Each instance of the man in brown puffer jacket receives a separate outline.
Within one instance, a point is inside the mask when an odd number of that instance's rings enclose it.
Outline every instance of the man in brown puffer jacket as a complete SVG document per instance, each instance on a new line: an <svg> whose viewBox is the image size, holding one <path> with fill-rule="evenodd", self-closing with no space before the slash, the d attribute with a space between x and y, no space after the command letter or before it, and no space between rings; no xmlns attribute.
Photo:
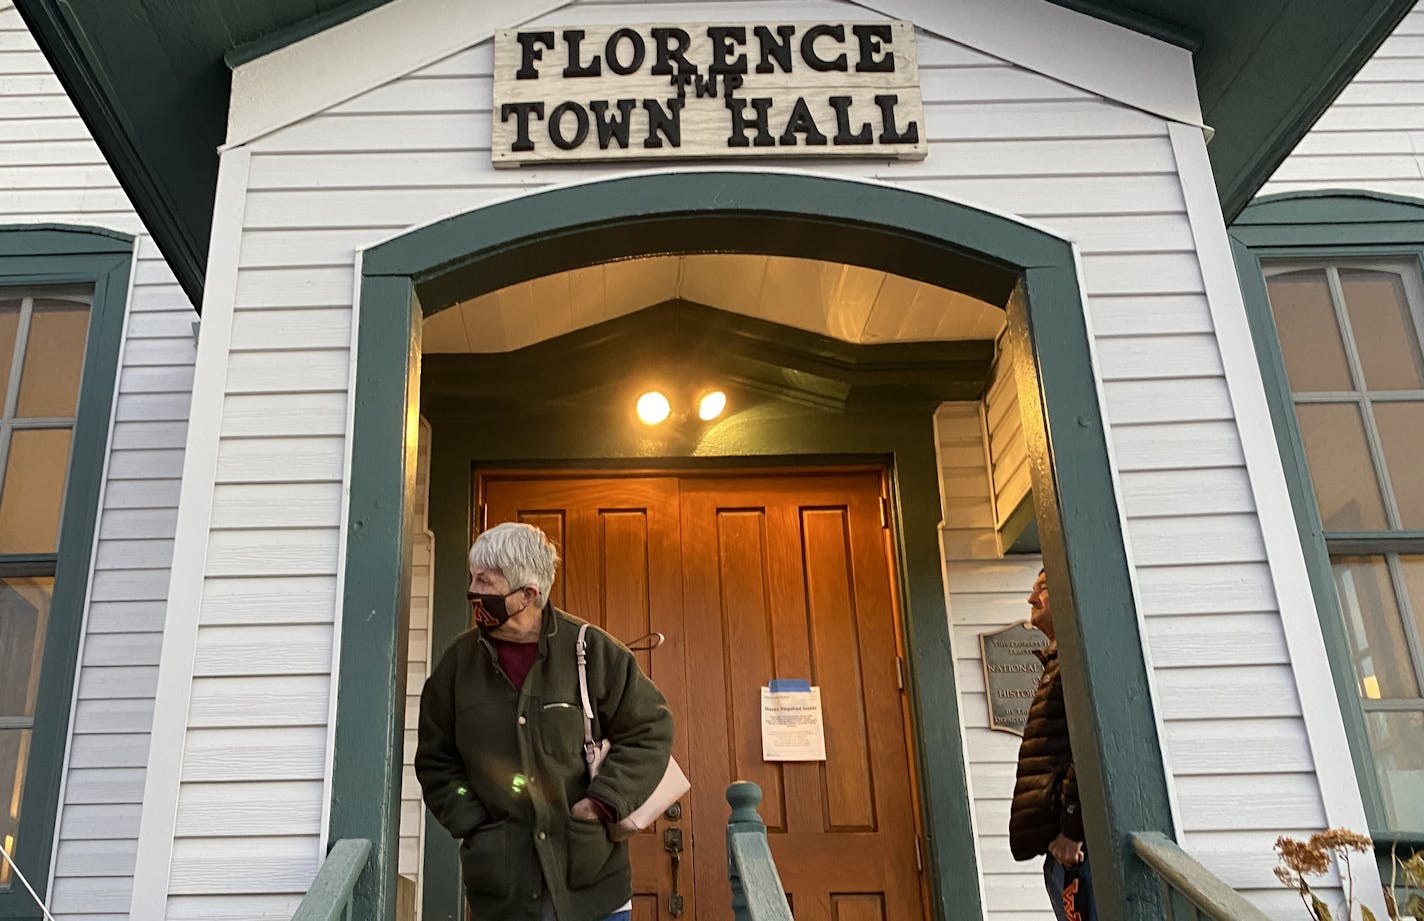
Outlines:
<svg viewBox="0 0 1424 921"><path fill-rule="evenodd" d="M1028 599L1031 625L1045 634L1051 643L1037 654L1044 663L1044 671L1032 701L1018 758L1017 774L1009 822L1010 845L1014 858L1022 861L1046 854L1044 869L1045 883L1058 921L1095 921L1090 874L1085 848L1081 809L1071 747L1045 573L1041 569Z"/></svg>

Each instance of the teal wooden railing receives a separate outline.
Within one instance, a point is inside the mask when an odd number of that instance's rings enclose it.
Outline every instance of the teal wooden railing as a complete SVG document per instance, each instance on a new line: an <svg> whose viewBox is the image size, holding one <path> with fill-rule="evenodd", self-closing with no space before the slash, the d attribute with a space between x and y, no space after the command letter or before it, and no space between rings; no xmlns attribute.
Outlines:
<svg viewBox="0 0 1424 921"><path fill-rule="evenodd" d="M352 893L357 880L366 865L373 844L367 839L343 839L334 844L293 916L293 921L352 921Z"/></svg>
<svg viewBox="0 0 1424 921"><path fill-rule="evenodd" d="M765 825L757 809L763 796L760 786L750 782L736 782L727 789L726 798L731 808L727 831L728 870L732 893L733 921L792 921L792 914L769 847Z"/></svg>
<svg viewBox="0 0 1424 921"><path fill-rule="evenodd" d="M1154 832L1133 834L1130 839L1135 852L1157 877L1160 886L1161 916L1166 921L1270 921L1266 915L1163 834Z"/></svg>
<svg viewBox="0 0 1424 921"><path fill-rule="evenodd" d="M791 912L769 847L765 825L758 812L763 792L754 782L736 782L729 787L725 797L732 808L727 831L728 868L734 921L792 921ZM1155 876L1160 886L1160 916L1163 921L1271 921L1267 916L1162 833L1134 833L1130 838L1134 851Z"/></svg>

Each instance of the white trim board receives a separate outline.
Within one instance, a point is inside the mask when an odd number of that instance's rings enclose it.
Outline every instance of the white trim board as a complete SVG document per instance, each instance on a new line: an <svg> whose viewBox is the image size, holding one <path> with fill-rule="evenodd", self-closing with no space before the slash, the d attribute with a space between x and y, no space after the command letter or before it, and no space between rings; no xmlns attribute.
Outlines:
<svg viewBox="0 0 1424 921"><path fill-rule="evenodd" d="M1046 76L1173 121L1202 126L1192 54L1181 47L1043 0L850 0L856 4L896 19L911 20L918 29L981 51Z"/></svg>
<svg viewBox="0 0 1424 921"><path fill-rule="evenodd" d="M166 917L172 853L183 763L216 474L222 413L191 412L185 447L184 466L150 744L130 911L131 918L158 919ZM201 408L222 407L227 376L241 237L246 201L250 153L244 148L222 153L216 190L215 206L191 406Z"/></svg>
<svg viewBox="0 0 1424 921"><path fill-rule="evenodd" d="M1368 825L1330 668L1281 460L1229 240L1213 180L1204 137L1191 126L1169 124L1169 134L1182 180L1183 192L1238 431L1254 498L1302 714L1328 825L1366 832ZM1358 896L1379 917L1386 917L1377 863L1371 859L1353 861Z"/></svg>
<svg viewBox="0 0 1424 921"><path fill-rule="evenodd" d="M538 3L470 3L465 0L396 0L233 68L225 149L244 144L338 104L492 37L495 32L568 5L569 0L544 0Z"/></svg>
<svg viewBox="0 0 1424 921"><path fill-rule="evenodd" d="M473 5L461 0L394 0L370 11L233 68L225 149L248 143L490 38L496 30L526 23L573 4L577 0L542 0L538 3L503 2ZM888 18L909 20L922 30L1168 120L1202 127L1192 54L1180 47L1042 0L846 0Z"/></svg>

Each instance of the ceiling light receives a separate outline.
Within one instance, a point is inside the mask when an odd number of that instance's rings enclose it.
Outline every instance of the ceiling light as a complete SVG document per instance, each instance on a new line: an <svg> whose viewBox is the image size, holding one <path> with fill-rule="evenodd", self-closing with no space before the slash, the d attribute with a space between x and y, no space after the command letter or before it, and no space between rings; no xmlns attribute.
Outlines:
<svg viewBox="0 0 1424 921"><path fill-rule="evenodd" d="M669 401L665 395L656 391L650 391L639 397L636 406L637 415L642 422L649 425L656 425L665 421L671 413L671 407Z"/></svg>
<svg viewBox="0 0 1424 921"><path fill-rule="evenodd" d="M725 393L721 391L711 391L702 395L699 400L698 409L699 418L704 421L710 421L715 419L723 413L727 404L727 398Z"/></svg>

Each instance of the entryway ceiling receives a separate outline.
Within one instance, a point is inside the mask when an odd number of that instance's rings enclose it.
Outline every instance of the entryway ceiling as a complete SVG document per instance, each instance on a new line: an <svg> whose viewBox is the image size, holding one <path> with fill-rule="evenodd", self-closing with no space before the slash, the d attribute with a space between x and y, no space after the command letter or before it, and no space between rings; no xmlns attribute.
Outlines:
<svg viewBox="0 0 1424 921"><path fill-rule="evenodd" d="M991 340L1002 330L1006 315L1000 307L966 295L881 271L817 260L738 254L701 254L633 259L550 275L481 295L426 319L423 329L423 350L426 354L511 351L671 300L689 301L858 344L897 342Z"/></svg>

